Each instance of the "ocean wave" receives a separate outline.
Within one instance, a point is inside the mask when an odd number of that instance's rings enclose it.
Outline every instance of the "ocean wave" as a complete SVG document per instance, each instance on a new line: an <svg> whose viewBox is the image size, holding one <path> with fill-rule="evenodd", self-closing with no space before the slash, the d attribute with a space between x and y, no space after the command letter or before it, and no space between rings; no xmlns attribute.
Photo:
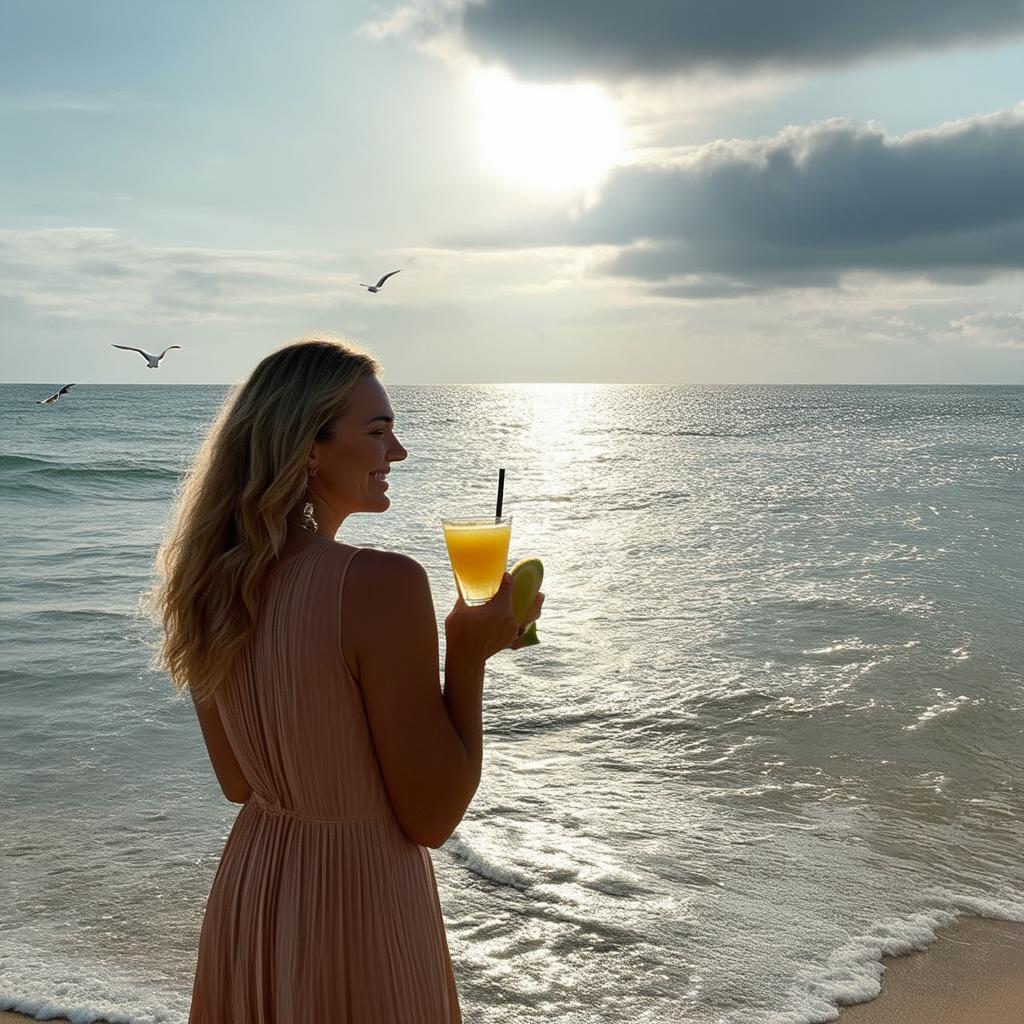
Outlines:
<svg viewBox="0 0 1024 1024"><path fill-rule="evenodd" d="M452 854L455 859L475 875L491 882L524 891L532 885L534 880L525 873L515 868L497 861L476 849L456 832L445 842L445 849Z"/></svg>
<svg viewBox="0 0 1024 1024"><path fill-rule="evenodd" d="M150 548L131 555L144 566L134 571L125 571L120 567L113 567L108 560L97 560L94 567L85 566L76 571L57 571L67 569L71 559L49 561L43 558L16 565L0 587L0 594L16 603L16 610L43 610L51 607L55 596L59 595L77 599L86 594L98 595L103 589L105 599L109 601L109 588L118 588L119 592L135 595L142 592L150 581L149 566L154 550ZM94 605L84 605L86 611Z"/></svg>
<svg viewBox="0 0 1024 1024"><path fill-rule="evenodd" d="M77 1024L183 1024L187 1016L187 998L183 993L151 990L117 968L91 963L78 963L25 947L24 938L18 941L16 932L11 942L0 948L0 973L4 988L0 992L0 1009L18 1012L42 1020L61 1018Z"/></svg>
<svg viewBox="0 0 1024 1024"><path fill-rule="evenodd" d="M8 480L53 481L106 480L113 478L120 479L176 481L182 473L179 469L152 463L126 460L97 460L88 464L64 463L28 456L9 454L0 454L0 487Z"/></svg>
<svg viewBox="0 0 1024 1024"><path fill-rule="evenodd" d="M6 623L24 626L37 625L52 630L63 624L85 624L92 626L105 624L112 627L136 622L140 619L136 611L128 613L93 607L76 608L47 605L47 606L18 609L3 618Z"/></svg>
<svg viewBox="0 0 1024 1024"><path fill-rule="evenodd" d="M469 841L457 830L445 844L445 849L463 866L479 877L493 883L510 887L523 892L530 890L534 897L544 902L568 906L587 903L579 898L579 890L586 890L617 898L633 897L645 892L640 879L634 874L598 858L588 859L585 854L574 856L560 850L556 852L548 848L523 847L518 850L518 857L527 863L511 864L497 859ZM565 886L577 887L577 898L571 898Z"/></svg>
<svg viewBox="0 0 1024 1024"><path fill-rule="evenodd" d="M937 688L934 692L939 701L930 705L919 714L914 722L903 727L904 731L914 731L936 718L957 712L964 706L978 706L982 703L980 699L961 694L954 697Z"/></svg>
<svg viewBox="0 0 1024 1024"><path fill-rule="evenodd" d="M746 438L759 436L757 431L723 431L692 429L654 430L631 427L603 426L599 428L580 431L585 435L596 436L620 434L633 436L670 437Z"/></svg>
<svg viewBox="0 0 1024 1024"><path fill-rule="evenodd" d="M948 895L943 901L946 905L923 910L906 918L881 922L868 933L852 938L832 954L823 971L809 972L799 979L789 997L785 1019L798 1024L826 1024L840 1018L840 1008L869 1001L877 997L881 990L881 980L885 970L883 957L897 957L926 950L940 931L967 915L1016 922L1024 922L1024 906L1010 901Z"/></svg>

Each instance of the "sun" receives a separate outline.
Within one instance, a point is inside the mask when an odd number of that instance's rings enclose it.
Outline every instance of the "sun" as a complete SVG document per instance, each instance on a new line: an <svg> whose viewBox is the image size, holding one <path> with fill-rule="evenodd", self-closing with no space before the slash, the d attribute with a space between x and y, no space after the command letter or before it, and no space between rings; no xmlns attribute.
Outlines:
<svg viewBox="0 0 1024 1024"><path fill-rule="evenodd" d="M477 106L479 154L485 169L512 186L551 194L585 190L597 184L620 159L624 149L624 136L619 109L610 97L595 84L545 85L518 83L503 72L492 70L475 73L468 82Z"/></svg>

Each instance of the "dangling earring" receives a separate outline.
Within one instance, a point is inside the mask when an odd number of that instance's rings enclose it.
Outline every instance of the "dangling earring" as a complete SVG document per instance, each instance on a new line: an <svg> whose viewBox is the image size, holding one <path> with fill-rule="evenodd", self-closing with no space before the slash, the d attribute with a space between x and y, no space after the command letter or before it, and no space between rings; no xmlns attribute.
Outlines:
<svg viewBox="0 0 1024 1024"><path fill-rule="evenodd" d="M314 514L315 510L312 502L308 500L309 494L307 481L307 486L305 494L306 500L303 505L301 527L309 532L318 533L318 524ZM308 470L308 478L310 479L316 476L318 472L318 468L315 465Z"/></svg>

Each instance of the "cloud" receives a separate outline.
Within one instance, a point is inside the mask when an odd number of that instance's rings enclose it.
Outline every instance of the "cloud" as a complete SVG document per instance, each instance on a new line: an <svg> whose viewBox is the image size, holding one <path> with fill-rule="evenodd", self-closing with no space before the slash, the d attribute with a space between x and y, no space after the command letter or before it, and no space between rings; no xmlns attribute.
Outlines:
<svg viewBox="0 0 1024 1024"><path fill-rule="evenodd" d="M671 297L711 297L793 287L830 287L852 270L917 275L951 283L977 283L999 272L1024 268L1024 106L978 116L902 136L887 136L880 127L838 120L791 128L761 140L724 140L682 152L669 162L619 168L594 204L572 216L558 216L484 236L455 240L463 246L614 245L618 250L604 267L610 274L645 281L653 294Z"/></svg>
<svg viewBox="0 0 1024 1024"><path fill-rule="evenodd" d="M1024 350L1024 312L981 312L970 314L950 322L951 329L974 344L982 347Z"/></svg>
<svg viewBox="0 0 1024 1024"><path fill-rule="evenodd" d="M801 68L847 65L878 56L998 42L1024 31L1024 5L1018 0L921 0L834 2L823 0L639 0L556 0L420 0L402 6L370 27L375 35L409 35L434 52L455 46L483 61L501 63L518 76L535 80L560 80L583 77L617 81L631 78L676 75L711 67L741 73L768 68Z"/></svg>
<svg viewBox="0 0 1024 1024"><path fill-rule="evenodd" d="M335 307L342 291L355 289L355 277L333 267L330 254L269 250L253 251L152 246L114 229L80 227L30 230L0 229L0 295L38 314L67 319L125 320L129 322L177 324L203 322L243 322L254 315L301 309L329 309Z"/></svg>

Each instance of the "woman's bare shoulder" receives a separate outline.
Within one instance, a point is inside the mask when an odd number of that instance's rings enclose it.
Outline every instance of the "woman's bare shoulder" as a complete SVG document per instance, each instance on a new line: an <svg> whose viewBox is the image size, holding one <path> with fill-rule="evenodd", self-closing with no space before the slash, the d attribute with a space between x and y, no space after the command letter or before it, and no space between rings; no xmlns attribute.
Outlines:
<svg viewBox="0 0 1024 1024"><path fill-rule="evenodd" d="M398 587L416 586L427 581L426 571L416 559L402 553L372 548L360 548L352 555L348 575L348 588L357 591L391 591Z"/></svg>
<svg viewBox="0 0 1024 1024"><path fill-rule="evenodd" d="M431 634L436 648L437 638L432 598L427 574L420 563L407 555L375 549L360 549L357 556L352 556L342 597L342 651L351 673L362 684L364 660L376 651L393 647L397 630L401 631L407 647L412 635Z"/></svg>
<svg viewBox="0 0 1024 1024"><path fill-rule="evenodd" d="M351 561L350 575L357 572L366 573L368 569L377 572L399 572L403 569L421 568L416 560L400 553L369 547L361 547L321 537L315 537L304 546L318 549L331 567L342 567Z"/></svg>

